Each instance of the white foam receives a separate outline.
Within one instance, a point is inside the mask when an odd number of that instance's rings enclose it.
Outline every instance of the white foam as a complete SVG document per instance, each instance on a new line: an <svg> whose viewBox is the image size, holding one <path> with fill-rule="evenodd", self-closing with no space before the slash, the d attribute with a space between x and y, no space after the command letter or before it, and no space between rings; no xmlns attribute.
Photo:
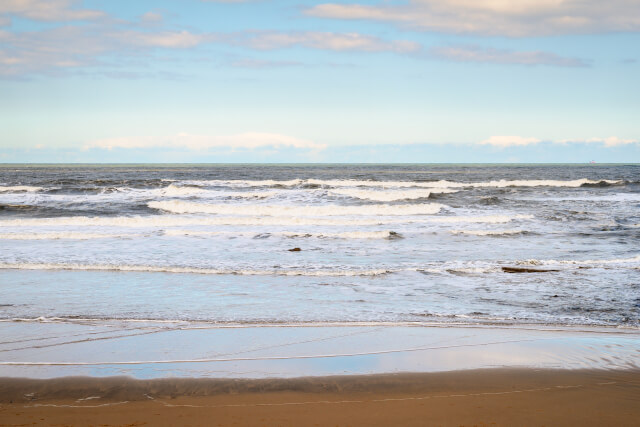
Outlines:
<svg viewBox="0 0 640 427"><path fill-rule="evenodd" d="M0 233L0 240L53 240L62 239L85 240L91 239L114 238L128 238L141 236L138 234L113 234L91 233L67 232L52 232L48 233Z"/></svg>
<svg viewBox="0 0 640 427"><path fill-rule="evenodd" d="M440 189L436 190L416 189L412 190L397 190L393 191L371 190L347 189L337 189L329 191L332 194L344 195L355 198L369 200L386 202L400 200L413 200L423 198L427 198L434 193L452 193L458 191L456 190Z"/></svg>
<svg viewBox="0 0 640 427"><path fill-rule="evenodd" d="M381 187L385 188L404 187L447 188L482 187L493 187L497 188L508 187L536 187L540 186L561 187L579 187L585 184L596 184L603 182L610 184L619 184L623 182L618 180L592 180L584 178L573 180L502 180L482 182L459 182L442 180L438 181L383 181L361 180L328 180L310 179L304 180L300 179L288 180L222 180L188 181L184 183L200 185L240 187L255 187L272 186L291 187L305 185L313 185L335 187Z"/></svg>
<svg viewBox="0 0 640 427"><path fill-rule="evenodd" d="M578 201L601 202L636 202L640 201L640 193L618 193L614 194L601 196L590 194L576 196L556 197L543 197L521 198L518 200L545 201Z"/></svg>
<svg viewBox="0 0 640 427"><path fill-rule="evenodd" d="M164 188L160 189L156 191L159 195L172 197L185 196L192 196L204 192L205 190L201 188L190 186L179 186L172 184Z"/></svg>
<svg viewBox="0 0 640 427"><path fill-rule="evenodd" d="M262 276L266 275L287 276L326 276L331 277L354 276L376 276L394 272L386 269L354 270L307 270L285 269L262 270L226 269L187 267L155 266L145 265L92 264L56 263L0 263L0 269L41 270L63 270L86 271L110 271L133 272L174 273L200 274L211 275L244 275L251 276L258 275Z"/></svg>
<svg viewBox="0 0 640 427"><path fill-rule="evenodd" d="M491 236L508 235L519 234L525 232L522 230L511 229L507 230L449 230L453 234L459 234L479 236Z"/></svg>
<svg viewBox="0 0 640 427"><path fill-rule="evenodd" d="M288 187L297 186L305 182L305 180L299 179L294 179L292 180L191 180L183 182L189 185L216 186L220 186L225 187L229 186L234 187L270 187L277 186Z"/></svg>
<svg viewBox="0 0 640 427"><path fill-rule="evenodd" d="M265 234L275 236L283 236L289 238L330 238L353 239L384 239L399 238L401 237L397 232L387 231L354 232L332 233L317 233L295 232L270 232ZM183 230L179 229L164 230L164 234L170 236L218 236L222 235L241 236L248 236L255 237L266 233L246 232L215 231Z"/></svg>
<svg viewBox="0 0 640 427"><path fill-rule="evenodd" d="M370 219L344 219L322 218L287 217L183 217L172 215L154 215L150 216L90 217L81 216L48 218L31 218L4 220L0 220L0 227L56 227L60 226L89 227L163 228L170 227L221 225L269 226L276 225L286 226L295 225L353 226L361 226L412 223L486 223L490 224L507 223L515 219L532 219L532 215L517 215L513 216L503 215L471 216L426 216L419 219L415 218L399 219L380 218Z"/></svg>
<svg viewBox="0 0 640 427"><path fill-rule="evenodd" d="M237 198L252 199L263 199L273 197L279 193L276 191L262 191L260 192L224 192L219 195L227 197Z"/></svg>
<svg viewBox="0 0 640 427"><path fill-rule="evenodd" d="M623 181L607 180L591 180L585 178L581 179L571 180L566 181L560 180L503 180L483 182L475 182L469 183L459 182L455 182L443 180L429 183L433 188L456 188L471 187L476 188L487 187L494 188L517 187L538 187L542 186L553 187L570 187L575 188L587 184L596 184L603 182L610 184L619 184Z"/></svg>
<svg viewBox="0 0 640 427"><path fill-rule="evenodd" d="M303 206L281 205L246 205L210 204L188 202L172 200L170 201L155 201L147 203L149 207L175 213L202 213L228 215L288 216L296 217L301 216L330 216L353 215L422 215L438 213L444 205L434 203L415 205L387 205L383 204L375 205L353 206L331 205L315 206L311 205Z"/></svg>
<svg viewBox="0 0 640 427"><path fill-rule="evenodd" d="M169 184L169 186L151 191L150 196L171 197L188 197L192 196L225 197L252 199L261 199L271 197L277 194L277 191L238 192L234 192L217 190L212 190L194 186Z"/></svg>
<svg viewBox="0 0 640 427"><path fill-rule="evenodd" d="M0 193L23 192L37 192L43 190L43 187L19 185L21 186L0 186Z"/></svg>
<svg viewBox="0 0 640 427"><path fill-rule="evenodd" d="M334 233L311 233L289 232L277 233L289 237L295 238L298 237L332 238L355 239L385 239L398 238L402 237L398 233L387 230L385 231L371 231L367 232L361 231Z"/></svg>
<svg viewBox="0 0 640 427"><path fill-rule="evenodd" d="M640 255L636 255L638 256L627 258L603 259L577 260L543 260L531 259L517 262L521 265L595 265L622 264L630 264L640 263Z"/></svg>
<svg viewBox="0 0 640 427"><path fill-rule="evenodd" d="M434 217L428 222L445 223L489 223L493 224L500 223L507 223L515 219L532 219L535 217L532 215L523 215L522 214L513 216L503 215L472 216L462 216L440 217Z"/></svg>
<svg viewBox="0 0 640 427"><path fill-rule="evenodd" d="M208 236L231 235L237 236L240 235L255 235L255 233L231 232L217 231L200 231L194 230L172 229L167 229L169 230L164 230L163 234L169 236Z"/></svg>

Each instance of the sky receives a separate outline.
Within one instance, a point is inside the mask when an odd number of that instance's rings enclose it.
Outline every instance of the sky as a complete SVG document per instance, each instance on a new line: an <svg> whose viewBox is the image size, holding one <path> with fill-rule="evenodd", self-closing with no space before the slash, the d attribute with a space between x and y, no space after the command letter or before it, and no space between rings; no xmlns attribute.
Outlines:
<svg viewBox="0 0 640 427"><path fill-rule="evenodd" d="M0 0L0 163L137 162L283 162L340 163L363 162L577 163L640 162L640 0L337 0L333 2L294 0L135 0Z"/></svg>

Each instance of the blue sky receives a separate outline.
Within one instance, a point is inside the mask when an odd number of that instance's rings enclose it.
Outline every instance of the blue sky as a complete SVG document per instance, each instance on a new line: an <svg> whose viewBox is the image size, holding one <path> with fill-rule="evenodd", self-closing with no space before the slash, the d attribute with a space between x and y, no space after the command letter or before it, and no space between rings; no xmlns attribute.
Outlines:
<svg viewBox="0 0 640 427"><path fill-rule="evenodd" d="M640 0L519 0L291 1L214 1L192 0L139 1L1 0L0 5L0 162L529 162L640 162Z"/></svg>

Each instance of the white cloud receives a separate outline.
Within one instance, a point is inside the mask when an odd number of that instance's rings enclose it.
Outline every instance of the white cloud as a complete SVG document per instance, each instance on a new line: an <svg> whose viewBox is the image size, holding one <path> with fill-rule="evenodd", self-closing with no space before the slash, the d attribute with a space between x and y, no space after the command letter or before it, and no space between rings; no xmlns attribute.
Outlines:
<svg viewBox="0 0 640 427"><path fill-rule="evenodd" d="M258 50L269 50L301 46L307 48L341 51L381 52L385 51L399 53L414 52L422 49L419 44L403 40L387 41L375 37L354 33L254 31L230 33L195 33L187 31L143 31L129 27L113 28L105 23L82 25L66 25L39 31L26 31L17 33L0 30L0 76L11 77L42 73L58 73L64 70L100 64L105 54L114 54L124 58L140 58L140 52L147 52L157 49L184 49L193 48L206 43L215 43L242 46ZM244 63L234 65L247 66L265 66L277 64Z"/></svg>
<svg viewBox="0 0 640 427"><path fill-rule="evenodd" d="M461 62L473 62L526 65L545 65L565 67L585 67L589 65L582 60L577 58L572 58L562 57L552 53L541 51L518 51L504 50L474 46L450 46L446 47L437 47L430 49L429 53L433 56L438 58Z"/></svg>
<svg viewBox="0 0 640 427"><path fill-rule="evenodd" d="M234 44L242 45L261 50L268 50L295 47L299 46L316 49L339 51L389 52L414 52L420 50L421 46L417 43L403 40L386 41L376 37L355 33L315 32L311 31L301 32L255 31L243 32L222 36L221 40Z"/></svg>
<svg viewBox="0 0 640 427"><path fill-rule="evenodd" d="M542 141L534 137L511 136L492 136L487 139L480 142L481 145L489 145L498 147L503 148L514 146L523 146L536 144Z"/></svg>
<svg viewBox="0 0 640 427"><path fill-rule="evenodd" d="M118 39L123 44L128 44L153 47L170 48L189 48L199 45L207 39L206 35L192 33L187 31L171 32L168 31L162 32L119 31L112 35L114 39Z"/></svg>
<svg viewBox="0 0 640 427"><path fill-rule="evenodd" d="M613 136L605 138L596 137L581 139L566 139L554 141L550 140L545 142L553 144L601 144L606 147L616 147L634 144L640 144L640 139L626 139ZM533 137L511 136L491 136L491 137L478 143L481 145L489 145L502 148L517 146L524 146L537 144L543 141Z"/></svg>
<svg viewBox="0 0 640 427"><path fill-rule="evenodd" d="M612 32L640 32L640 2L636 0L450 0L409 0L402 3L395 3L382 2L377 5L324 3L307 9L306 13L312 16L339 19L360 19L390 22L417 30L451 33L469 33L486 35L515 37Z"/></svg>
<svg viewBox="0 0 640 427"><path fill-rule="evenodd" d="M0 3L0 15L14 15L29 19L44 21L63 21L90 20L100 18L106 16L106 13L96 10L71 8L78 1L71 0L2 0Z"/></svg>
<svg viewBox="0 0 640 427"><path fill-rule="evenodd" d="M124 57L134 57L142 50L149 50L158 48L171 49L182 49L194 47L208 40L206 36L185 31L173 32L148 32L129 30L111 30L101 25L63 26L41 31L32 31L16 33L0 30L0 76L19 76L40 73L56 73L62 70L99 64L103 54L114 53Z"/></svg>
<svg viewBox="0 0 640 427"><path fill-rule="evenodd" d="M325 144L319 144L309 140L301 139L281 134L269 133L250 132L240 134L220 136L198 135L183 133L165 137L152 136L111 138L98 140L87 143L83 148L85 149L98 148L110 150L116 148L134 149L139 148L181 148L198 151L214 148L253 149L265 147L306 149L319 150L326 148Z"/></svg>
<svg viewBox="0 0 640 427"><path fill-rule="evenodd" d="M579 140L581 139L566 140L558 141L561 143L597 143L602 144L606 147L614 147L635 144L640 144L640 140L636 139L627 139L621 138L614 136L604 138L596 137L585 139Z"/></svg>
<svg viewBox="0 0 640 427"><path fill-rule="evenodd" d="M67 68L91 65L96 62L96 57L112 49L104 39L93 34L80 27L66 26L43 31L14 33L0 31L0 76L17 76L45 71L53 71Z"/></svg>
<svg viewBox="0 0 640 427"><path fill-rule="evenodd" d="M150 11L145 13L140 17L140 18L142 22L147 23L157 23L162 21L164 16L160 13Z"/></svg>
<svg viewBox="0 0 640 427"><path fill-rule="evenodd" d="M279 67L298 66L304 65L303 63L295 61L286 61L266 60L251 58L240 58L230 62L230 65L241 68L252 68L256 69L267 68Z"/></svg>

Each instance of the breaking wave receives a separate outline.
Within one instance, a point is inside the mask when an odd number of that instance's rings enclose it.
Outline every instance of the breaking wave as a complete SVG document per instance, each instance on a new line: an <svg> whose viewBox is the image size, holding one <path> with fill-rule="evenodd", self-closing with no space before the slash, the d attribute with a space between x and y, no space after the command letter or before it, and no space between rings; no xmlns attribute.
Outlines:
<svg viewBox="0 0 640 427"><path fill-rule="evenodd" d="M510 235L523 234L527 232L522 230L510 229L512 230L449 230L453 234L458 234L480 236L495 236Z"/></svg>
<svg viewBox="0 0 640 427"><path fill-rule="evenodd" d="M21 186L0 186L0 193L25 192L37 192L43 190L43 187L19 185Z"/></svg>
<svg viewBox="0 0 640 427"><path fill-rule="evenodd" d="M457 192L457 190L440 189L436 190L428 190L424 189L410 190L383 191L377 190L341 189L336 189L329 192L333 194L343 195L354 198L384 202L388 202L402 200L412 200L424 198L429 198L431 194L452 193Z"/></svg>
<svg viewBox="0 0 640 427"><path fill-rule="evenodd" d="M334 205L312 206L270 205L239 205L233 206L226 204L209 204L186 202L174 200L170 201L155 201L147 203L150 208L181 214L190 213L202 213L228 215L289 216L331 216L354 215L424 215L438 213L444 206L437 203L417 205L383 205L350 206Z"/></svg>
<svg viewBox="0 0 640 427"><path fill-rule="evenodd" d="M191 196L203 193L205 190L201 188L193 186L180 186L172 184L162 189L156 190L159 195L172 197L179 196Z"/></svg>
<svg viewBox="0 0 640 427"><path fill-rule="evenodd" d="M556 187L574 187L625 184L620 180L592 180L584 178L573 180L502 180L479 182L460 182L443 180L435 181L383 181L361 180L328 180L310 179L278 180L212 180L186 181L185 184L230 187L278 187L282 188L289 187L313 186L320 187L380 187L384 188L405 187L446 188L485 187L501 188L506 187L537 187L541 186Z"/></svg>
<svg viewBox="0 0 640 427"><path fill-rule="evenodd" d="M438 223L443 224L466 223L485 223L489 224L506 223L514 220L527 219L532 219L533 215L512 215L462 216L425 216L418 219L414 218L406 219L343 219L321 218L277 217L184 217L169 215L155 215L150 216L87 217L83 216L47 218L32 218L0 220L0 227L37 227L60 226L122 227L146 228L219 225L280 225L285 226L292 225L361 226L374 225L418 223Z"/></svg>

